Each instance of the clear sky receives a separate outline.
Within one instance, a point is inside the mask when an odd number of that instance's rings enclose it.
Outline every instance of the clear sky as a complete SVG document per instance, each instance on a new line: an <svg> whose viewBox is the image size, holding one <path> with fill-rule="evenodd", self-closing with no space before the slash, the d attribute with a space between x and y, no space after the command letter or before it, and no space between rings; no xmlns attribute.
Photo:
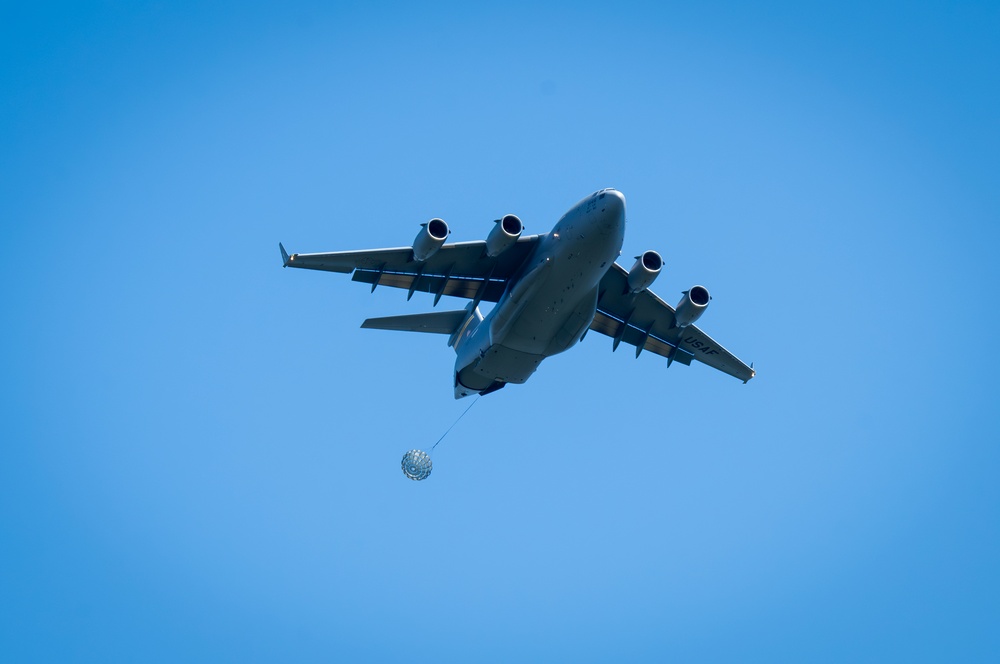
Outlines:
<svg viewBox="0 0 1000 664"><path fill-rule="evenodd" d="M384 3L101 3L5 3L0 11L0 220L3 228L0 489L0 653L9 662L427 661L986 662L1000 659L1000 434L997 423L1000 185L1000 14L997 3L548 3L406 6ZM715 299L699 325L759 371L748 386L702 365L670 367L648 352L638 359L599 335L544 363L530 382L484 397L434 452L435 472L425 483L408 482L398 468L403 451L429 447L468 404L452 400L452 353L441 337L360 330L365 317L430 311L431 296L365 288L342 275L282 270L277 244L302 252L408 245L421 222L440 215L458 240L484 239L493 219L511 211L539 234L581 197L609 185L627 195L629 224L621 261L653 248L666 260L654 290L671 302L694 283L706 284Z"/></svg>

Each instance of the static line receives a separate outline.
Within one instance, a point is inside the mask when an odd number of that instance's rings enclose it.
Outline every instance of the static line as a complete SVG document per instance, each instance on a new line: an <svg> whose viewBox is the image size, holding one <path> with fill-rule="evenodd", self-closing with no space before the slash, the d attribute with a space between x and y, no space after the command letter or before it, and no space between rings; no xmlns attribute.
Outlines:
<svg viewBox="0 0 1000 664"><path fill-rule="evenodd" d="M478 401L481 395L477 395L476 397L468 407L456 420L444 433L432 447L431 450L432 452L436 447L454 427L471 409Z"/></svg>

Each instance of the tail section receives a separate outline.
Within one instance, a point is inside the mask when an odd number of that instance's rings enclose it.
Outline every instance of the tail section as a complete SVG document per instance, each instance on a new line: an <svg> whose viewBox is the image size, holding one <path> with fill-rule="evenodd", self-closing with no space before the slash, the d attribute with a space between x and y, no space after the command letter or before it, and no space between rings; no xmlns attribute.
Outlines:
<svg viewBox="0 0 1000 664"><path fill-rule="evenodd" d="M362 323L361 328L444 334L451 335L460 327L469 314L463 310L450 311L372 318L366 320Z"/></svg>
<svg viewBox="0 0 1000 664"><path fill-rule="evenodd" d="M373 318L365 320L361 328L442 334L450 335L447 343L457 354L454 385L456 399L475 394L487 394L502 388L506 383L470 373L474 369L471 365L477 362L490 345L489 326L480 325L485 320L474 300L462 310ZM463 382L460 373L467 374Z"/></svg>
<svg viewBox="0 0 1000 664"><path fill-rule="evenodd" d="M367 329L431 333L449 335L449 345L454 347L465 334L471 334L484 318L474 303L470 303L464 310L450 311L371 318L364 321L360 327Z"/></svg>

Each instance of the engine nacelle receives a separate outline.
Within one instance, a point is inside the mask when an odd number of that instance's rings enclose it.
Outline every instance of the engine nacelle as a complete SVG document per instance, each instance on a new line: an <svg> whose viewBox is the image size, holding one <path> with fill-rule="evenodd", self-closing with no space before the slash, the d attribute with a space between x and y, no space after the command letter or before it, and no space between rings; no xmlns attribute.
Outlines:
<svg viewBox="0 0 1000 664"><path fill-rule="evenodd" d="M630 270L628 274L628 284L629 292L634 293L638 293L647 289L653 282L660 272L663 264L661 256L655 251L650 250L637 257L636 262Z"/></svg>
<svg viewBox="0 0 1000 664"><path fill-rule="evenodd" d="M676 326L682 328L692 324L703 314L711 299L709 292L704 286L696 285L689 290L684 292L684 296L678 304L676 308L675 316Z"/></svg>
<svg viewBox="0 0 1000 664"><path fill-rule="evenodd" d="M421 224L421 229L414 240L413 247L413 260L422 262L428 259L441 248L450 233L450 230L446 222L439 218L435 218L424 224Z"/></svg>
<svg viewBox="0 0 1000 664"><path fill-rule="evenodd" d="M523 230L523 225L520 219L516 215L508 214L498 221L493 229L489 234L486 240L486 252L489 257L496 257L515 243L520 236Z"/></svg>

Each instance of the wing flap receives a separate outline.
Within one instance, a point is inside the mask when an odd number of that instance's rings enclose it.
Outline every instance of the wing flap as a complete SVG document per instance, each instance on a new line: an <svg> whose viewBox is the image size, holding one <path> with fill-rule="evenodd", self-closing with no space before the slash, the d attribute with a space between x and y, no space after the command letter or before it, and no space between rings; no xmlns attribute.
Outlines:
<svg viewBox="0 0 1000 664"><path fill-rule="evenodd" d="M645 332L637 327L599 311L598 312L589 328L618 340L620 334L621 342L637 347L636 357L640 354L643 349L666 358L671 362L676 361L689 366L693 355L689 352L666 340Z"/></svg>
<svg viewBox="0 0 1000 664"><path fill-rule="evenodd" d="M414 261L412 248L404 247L359 251L301 254L288 254L281 245L283 266L343 273L353 273L353 280L378 286L383 285L415 292L429 292L438 297L446 295L496 303L502 295L507 281L527 259L542 236L534 235L519 238L517 242L494 258L486 256L486 242L480 241L446 244L425 261Z"/></svg>
<svg viewBox="0 0 1000 664"><path fill-rule="evenodd" d="M412 286L414 292L423 292L469 299L474 299L485 280L462 277L446 277L437 275L411 274L357 269L353 275L351 280L376 286L385 286L409 290ZM505 286L505 281L490 279L484 288L482 301L495 302L502 296Z"/></svg>
<svg viewBox="0 0 1000 664"><path fill-rule="evenodd" d="M615 262L602 279L598 313L590 329L637 347L637 354L644 349L684 364L689 364L694 359L746 382L756 375L753 370L695 325L679 328L675 327L675 313L673 308L649 289L636 294L628 293L627 271Z"/></svg>

